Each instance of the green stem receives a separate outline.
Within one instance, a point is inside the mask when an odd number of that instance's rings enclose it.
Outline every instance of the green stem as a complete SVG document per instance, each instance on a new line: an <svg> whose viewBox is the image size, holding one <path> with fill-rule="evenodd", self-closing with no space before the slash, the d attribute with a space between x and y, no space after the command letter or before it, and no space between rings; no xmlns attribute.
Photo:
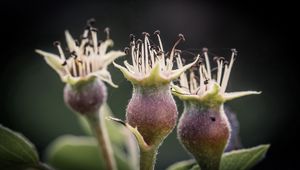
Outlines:
<svg viewBox="0 0 300 170"><path fill-rule="evenodd" d="M110 140L108 135L106 126L104 120L103 114L100 114L96 113L94 114L90 114L86 116L91 128L93 131L98 141L99 147L104 159L106 166L106 168L104 169L111 170L116 170L117 168L115 159L113 153L113 151Z"/></svg>
<svg viewBox="0 0 300 170"><path fill-rule="evenodd" d="M140 170L154 170L155 163L156 159L157 149L156 147L152 147L150 148L145 149L141 148L140 149Z"/></svg>

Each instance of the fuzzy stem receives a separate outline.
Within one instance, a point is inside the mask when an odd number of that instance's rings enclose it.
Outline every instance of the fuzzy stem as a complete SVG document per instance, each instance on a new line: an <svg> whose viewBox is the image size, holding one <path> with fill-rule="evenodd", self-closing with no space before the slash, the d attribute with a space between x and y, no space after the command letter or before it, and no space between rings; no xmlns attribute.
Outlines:
<svg viewBox="0 0 300 170"><path fill-rule="evenodd" d="M110 140L108 135L106 126L104 121L103 114L99 113L100 114L97 113L93 114L88 114L86 117L90 125L90 126L94 133L97 139L99 145L100 151L100 153L102 153L104 161L105 161L106 167L105 169L110 170L116 170L117 168L115 159L113 153L113 151Z"/></svg>
<svg viewBox="0 0 300 170"><path fill-rule="evenodd" d="M140 148L140 170L154 170L155 162L156 160L157 148L155 147L151 148L144 149Z"/></svg>
<svg viewBox="0 0 300 170"><path fill-rule="evenodd" d="M201 170L219 170L220 166L220 159L218 157L209 159L210 160L204 160L203 158L199 158L195 157L199 166L200 166Z"/></svg>

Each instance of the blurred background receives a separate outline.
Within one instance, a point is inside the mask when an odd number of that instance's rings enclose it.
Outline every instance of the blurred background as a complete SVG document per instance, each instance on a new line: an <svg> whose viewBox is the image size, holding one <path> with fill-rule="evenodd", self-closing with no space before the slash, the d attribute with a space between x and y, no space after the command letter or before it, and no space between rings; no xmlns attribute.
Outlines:
<svg viewBox="0 0 300 170"><path fill-rule="evenodd" d="M53 139L63 134L71 134L80 135L84 134L80 127L74 114L70 112L64 104L62 95L64 85L60 80L58 76L33 50L37 48L57 53L56 48L52 46L53 41L59 40L65 45L64 30L68 29L75 37L79 37L82 32L87 20L93 17L97 20L96 27L102 30L106 27L111 27L111 36L115 43L114 49L122 49L130 44L128 35L132 33L139 37L143 31L152 33L159 28L166 49L170 49L177 37L178 33L183 33L187 41L180 44L179 48L194 52L204 47L208 47L211 52L228 58L232 47L238 49L238 56L231 75L228 91L251 90L258 90L264 92L260 95L245 97L228 103L232 110L236 112L239 120L242 142L245 147L251 147L259 144L272 143L271 148L265 160L253 169L296 169L300 168L296 154L298 145L299 115L296 109L296 96L298 92L296 80L297 76L295 59L297 54L288 54L292 49L290 45L293 26L289 21L293 16L292 4L277 2L263 4L259 1L225 2L219 3L215 1L148 1L142 2L133 0L117 2L109 1L31 1L9 1L3 0L1 4L0 10L1 24L1 61L0 123L27 136L36 146L41 154ZM124 119L126 105L131 96L131 84L123 78L122 74L110 65L113 81L120 86L116 89L108 88L109 93L108 102L117 117ZM157 169L163 169L174 162L191 158L177 142L175 131L166 140L159 151ZM182 112L182 104L178 100L179 111ZM105 34L100 31L100 37L105 38ZM122 59L117 60L120 64Z"/></svg>

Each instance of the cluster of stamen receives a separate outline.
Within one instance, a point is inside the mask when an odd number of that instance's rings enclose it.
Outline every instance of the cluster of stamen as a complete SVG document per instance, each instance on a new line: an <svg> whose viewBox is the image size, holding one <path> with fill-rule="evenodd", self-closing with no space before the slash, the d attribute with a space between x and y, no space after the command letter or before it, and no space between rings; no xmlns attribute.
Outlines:
<svg viewBox="0 0 300 170"><path fill-rule="evenodd" d="M156 30L154 34L157 38L158 42L157 46L150 38L150 37L149 33L143 32L142 34L144 39L143 40L139 39L136 40L135 36L132 33L130 36L130 47L126 47L124 51L126 52L124 53L130 54L132 58L132 65L129 65L126 61L125 63L125 67L126 65L127 69L134 73L138 73L139 75L144 76L150 73L150 72L155 65L159 63L161 71L171 71L173 66L173 62L174 58L179 57L180 57L180 53L176 49L176 47L180 42L185 40L182 34L178 34L178 39L175 43L173 47L170 52L166 53L164 50L162 42L160 36L160 31Z"/></svg>
<svg viewBox="0 0 300 170"><path fill-rule="evenodd" d="M60 58L63 62L62 61L62 66L64 66L65 70L74 77L78 77L85 76L99 69L101 66L96 58L103 56L105 54L107 46L100 44L105 43L97 39L97 34L98 30L92 26L96 20L92 19L87 22L87 26L80 38L80 42L77 40L72 40L71 35L67 35L67 41L68 47L66 50L68 56L67 58L62 48L60 42L57 41L53 43L58 49ZM109 27L104 30L107 36L106 38L109 39Z"/></svg>
<svg viewBox="0 0 300 170"><path fill-rule="evenodd" d="M231 49L232 52L231 57L229 62L224 59L224 57L214 57L214 61L216 61L217 65L217 74L212 76L212 72L216 69L211 69L211 67L208 54L208 49L204 48L200 59L196 65L189 70L189 75L188 77L185 73L180 76L179 83L180 87L186 91L190 94L197 95L201 95L208 90L210 86L214 83L217 83L220 87L220 91L221 93L225 93L233 63L237 54L237 52L235 49ZM184 62L179 56L177 59L177 66L180 68L184 66Z"/></svg>

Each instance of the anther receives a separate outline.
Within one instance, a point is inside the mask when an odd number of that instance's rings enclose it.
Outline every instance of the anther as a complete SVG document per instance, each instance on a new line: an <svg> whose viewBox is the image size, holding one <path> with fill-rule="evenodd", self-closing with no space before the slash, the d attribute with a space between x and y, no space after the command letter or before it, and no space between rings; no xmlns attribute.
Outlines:
<svg viewBox="0 0 300 170"><path fill-rule="evenodd" d="M218 60L221 61L225 61L225 58L223 57L219 57Z"/></svg>
<svg viewBox="0 0 300 170"><path fill-rule="evenodd" d="M213 58L214 61L218 61L219 59L220 58L216 56L214 57Z"/></svg>
<svg viewBox="0 0 300 170"><path fill-rule="evenodd" d="M74 57L75 60L77 57L77 55L75 51L73 51L69 54L72 54L70 55Z"/></svg>
<svg viewBox="0 0 300 170"><path fill-rule="evenodd" d="M202 50L203 53L208 52L208 48L204 47Z"/></svg>
<svg viewBox="0 0 300 170"><path fill-rule="evenodd" d="M152 50L156 49L156 46L154 45L150 45L150 50Z"/></svg>
<svg viewBox="0 0 300 170"><path fill-rule="evenodd" d="M58 41L54 41L53 44L54 46L58 46L62 44Z"/></svg>
<svg viewBox="0 0 300 170"><path fill-rule="evenodd" d="M62 64L62 66L66 66L67 64L66 59Z"/></svg>
<svg viewBox="0 0 300 170"><path fill-rule="evenodd" d="M150 36L149 33L145 32L142 32L143 37L144 36L148 36L149 37Z"/></svg>
<svg viewBox="0 0 300 170"><path fill-rule="evenodd" d="M233 55L237 55L237 51L234 47L233 49L232 47L231 52L235 54Z"/></svg>
<svg viewBox="0 0 300 170"><path fill-rule="evenodd" d="M135 39L135 35L133 34L131 34L129 35L130 41L134 41Z"/></svg>
<svg viewBox="0 0 300 170"><path fill-rule="evenodd" d="M159 56L163 54L163 51L158 51L157 54Z"/></svg>
<svg viewBox="0 0 300 170"><path fill-rule="evenodd" d="M229 65L229 62L225 60L224 61L224 65Z"/></svg>
<svg viewBox="0 0 300 170"><path fill-rule="evenodd" d="M209 81L207 78L204 82L205 86L206 85L210 82Z"/></svg>
<svg viewBox="0 0 300 170"><path fill-rule="evenodd" d="M158 31L157 29L154 33L154 35L159 35L160 33L159 29Z"/></svg>
<svg viewBox="0 0 300 170"><path fill-rule="evenodd" d="M185 41L185 39L184 35L180 33L181 34L178 34L179 39L182 39L180 40Z"/></svg>
<svg viewBox="0 0 300 170"><path fill-rule="evenodd" d="M130 49L129 47L125 47L124 50L125 54L128 54Z"/></svg>
<svg viewBox="0 0 300 170"><path fill-rule="evenodd" d="M203 58L199 58L198 61L198 63L199 65L203 64ZM195 60L197 58L195 57L192 59Z"/></svg>
<svg viewBox="0 0 300 170"><path fill-rule="evenodd" d="M92 19L87 20L87 26L90 26L91 27L95 24L96 20L94 18L90 18Z"/></svg>

